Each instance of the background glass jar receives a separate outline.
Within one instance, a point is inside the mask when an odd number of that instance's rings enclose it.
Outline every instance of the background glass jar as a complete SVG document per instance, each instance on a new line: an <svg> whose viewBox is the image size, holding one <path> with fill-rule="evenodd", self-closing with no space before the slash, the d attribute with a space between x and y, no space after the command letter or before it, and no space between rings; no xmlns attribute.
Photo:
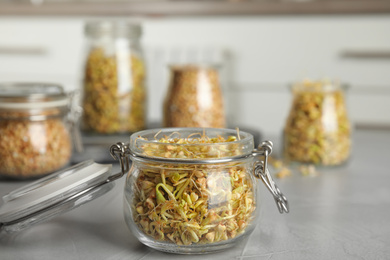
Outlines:
<svg viewBox="0 0 390 260"><path fill-rule="evenodd" d="M0 84L0 176L4 176L14 178L28 178L40 176L54 171L59 169L66 165L69 161L72 153L72 146L70 132L70 128L75 122L70 116L70 103L69 96L64 93L61 86L49 84L25 84Z"/></svg>
<svg viewBox="0 0 390 260"><path fill-rule="evenodd" d="M284 130L284 156L287 161L292 161L327 166L339 165L345 162L350 156L351 144L351 124L348 118L346 104L344 94L345 87L340 86L338 82L322 81L318 81L314 82L308 80L292 85L293 100L289 115Z"/></svg>
<svg viewBox="0 0 390 260"><path fill-rule="evenodd" d="M226 124L223 95L220 85L218 72L215 66L203 65L178 65L169 67L171 75L167 93L164 101L163 110L163 125L166 127L202 127L225 128Z"/></svg>
<svg viewBox="0 0 390 260"><path fill-rule="evenodd" d="M144 244L156 249L169 252L189 254L194 253L208 253L230 247L251 233L256 225L258 212L260 204L257 198L257 185L254 172L262 172L268 176L264 181L271 188L279 207L280 212L288 212L287 200L275 186L267 171L261 171L267 167L253 159L261 155L268 156L272 149L271 143L266 143L261 151L253 149L253 136L248 133L225 129L183 128L170 128L142 131L132 135L130 139L130 146L132 166L127 176L124 194L124 211L126 223L135 236ZM113 146L119 151L124 149Z"/></svg>
<svg viewBox="0 0 390 260"><path fill-rule="evenodd" d="M140 25L121 21L100 21L86 23L85 31L89 41L88 55L86 59L84 81L82 129L87 132L92 132L100 134L112 134L119 133L134 132L145 128L146 113L145 65L139 40L141 35L141 29Z"/></svg>

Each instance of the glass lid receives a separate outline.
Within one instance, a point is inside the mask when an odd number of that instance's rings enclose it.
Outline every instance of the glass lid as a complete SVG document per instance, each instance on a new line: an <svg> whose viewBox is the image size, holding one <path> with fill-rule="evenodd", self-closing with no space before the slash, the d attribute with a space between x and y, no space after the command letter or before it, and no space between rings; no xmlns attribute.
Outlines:
<svg viewBox="0 0 390 260"><path fill-rule="evenodd" d="M4 230L8 232L20 231L34 224L42 222L65 212L73 209L104 194L113 188L114 183L108 181L112 165L105 165L96 163L92 161L86 161L79 164L47 176L20 188L8 194L3 197L3 205L0 206L0 231Z"/></svg>
<svg viewBox="0 0 390 260"><path fill-rule="evenodd" d="M46 83L0 83L0 109L38 109L47 108L62 107L68 105L68 95L64 91L62 86L54 84Z"/></svg>

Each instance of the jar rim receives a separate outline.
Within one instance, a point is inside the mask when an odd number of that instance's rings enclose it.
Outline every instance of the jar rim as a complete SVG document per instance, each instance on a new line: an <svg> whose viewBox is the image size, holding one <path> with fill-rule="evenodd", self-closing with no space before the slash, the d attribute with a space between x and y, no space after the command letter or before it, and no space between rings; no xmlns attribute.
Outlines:
<svg viewBox="0 0 390 260"><path fill-rule="evenodd" d="M313 80L309 79L305 79L301 81L291 82L293 83L289 84L289 89L294 92L299 92L303 91L308 92L332 92L338 90L346 91L349 87L349 85L345 83L343 83L339 80L333 79L328 79L323 79Z"/></svg>
<svg viewBox="0 0 390 260"><path fill-rule="evenodd" d="M252 134L236 129L212 128L167 128L143 130L135 133L130 136L130 149L132 153L145 157L154 158L160 158L176 160L179 159L224 159L251 154L254 148L254 140ZM196 139L195 137L207 136L205 138L214 138L219 136L223 138L227 138L231 136L238 138L232 141L226 141L207 143L199 143L195 142L189 143L161 142L159 141L163 137L167 137L172 140L176 137L192 140L192 141ZM201 157L193 156L195 157L171 157L163 153L158 153L157 149L161 149L161 151L177 150L190 152L194 147L207 150ZM209 148L213 148L210 154L206 154ZM145 149L153 149L151 153Z"/></svg>
<svg viewBox="0 0 390 260"><path fill-rule="evenodd" d="M140 24L136 22L117 20L92 20L85 23L85 33L87 36L94 37L110 36L115 37L120 37L139 38L142 33L142 28Z"/></svg>
<svg viewBox="0 0 390 260"><path fill-rule="evenodd" d="M209 70L218 70L221 68L221 64L216 62L215 63L211 62L201 62L197 63L174 63L168 64L168 68L172 71L178 72L189 71Z"/></svg>

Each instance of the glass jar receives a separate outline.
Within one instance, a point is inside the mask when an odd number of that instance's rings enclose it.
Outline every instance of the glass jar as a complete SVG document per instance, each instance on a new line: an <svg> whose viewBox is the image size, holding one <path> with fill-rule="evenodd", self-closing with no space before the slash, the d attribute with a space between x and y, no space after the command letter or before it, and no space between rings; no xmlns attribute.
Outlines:
<svg viewBox="0 0 390 260"><path fill-rule="evenodd" d="M292 86L293 100L290 112L284 130L284 156L287 161L312 164L323 166L335 166L346 162L350 155L351 145L351 124L348 118L346 104L344 96L345 87L340 86L338 82L322 81L303 81Z"/></svg>
<svg viewBox="0 0 390 260"><path fill-rule="evenodd" d="M72 152L72 146L69 126L75 122L70 116L70 104L69 95L65 94L61 86L48 84L36 84L24 83L22 84L0 84L0 176L15 178L28 178L40 176L57 170L65 166L69 162Z"/></svg>
<svg viewBox="0 0 390 260"><path fill-rule="evenodd" d="M163 110L163 125L166 127L203 127L222 128L226 127L226 123L224 107L224 102L221 87L220 87L218 71L215 67L206 65L185 65L181 66L174 66L170 67L170 81L167 93L164 101Z"/></svg>
<svg viewBox="0 0 390 260"><path fill-rule="evenodd" d="M112 145L110 149L111 155L120 162L121 172L113 174L109 173L112 165L102 164L87 161L47 176L18 189L3 197L3 204L0 208L0 232L18 232L36 224L43 222L97 198L112 189L115 181L126 175L124 194L124 214L127 225L137 238L144 244L161 251L186 254L194 254L215 252L233 246L252 232L256 225L260 203L257 188L256 178L260 178L273 196L280 213L289 212L288 201L273 181L268 171L268 158L272 151L272 142L264 141L257 149L253 149L253 136L245 132L227 129L183 128L170 128L140 131L131 135L129 144L119 143Z"/></svg>
<svg viewBox="0 0 390 260"><path fill-rule="evenodd" d="M110 134L134 132L145 128L146 120L146 102L145 73L145 66L140 43L141 29L140 25L126 22L102 21L98 22L90 22L86 24L85 31L89 41L88 55L86 59L84 81L82 129L86 132L101 134Z"/></svg>
<svg viewBox="0 0 390 260"><path fill-rule="evenodd" d="M124 210L125 220L129 228L142 243L158 250L169 252L189 254L194 253L207 253L224 249L230 247L251 233L256 225L260 203L257 199L257 184L254 176L261 178L259 172L266 174L265 182L272 183L280 211L288 211L287 201L277 188L268 173L262 170L267 166L254 159L260 155L267 157L272 149L272 143L268 142L264 143L260 150L253 150L253 136L247 133L224 129L178 128L158 130L146 130L131 136L130 143L132 166L127 176L124 195Z"/></svg>

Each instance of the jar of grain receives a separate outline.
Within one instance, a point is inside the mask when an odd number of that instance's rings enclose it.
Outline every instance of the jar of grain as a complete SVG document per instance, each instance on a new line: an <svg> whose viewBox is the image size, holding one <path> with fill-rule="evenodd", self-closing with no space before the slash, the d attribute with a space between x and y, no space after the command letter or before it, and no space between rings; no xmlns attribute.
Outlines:
<svg viewBox="0 0 390 260"><path fill-rule="evenodd" d="M348 118L344 93L346 89L337 82L323 81L305 81L297 83L292 86L293 99L291 109L285 125L284 134L284 156L287 161L324 166L332 166L339 165L347 161L350 155L351 145L351 124Z"/></svg>
<svg viewBox="0 0 390 260"><path fill-rule="evenodd" d="M84 74L84 91L82 101L83 112L82 121L82 131L89 133L106 134L127 133L137 131L145 128L146 110L145 67L140 43L141 29L140 25L121 21L99 21L86 23L85 31L88 41L88 48Z"/></svg>
<svg viewBox="0 0 390 260"><path fill-rule="evenodd" d="M224 107L224 102L217 69L213 66L197 65L185 65L183 66L174 66L170 67L171 76L168 89L163 106L163 123L165 127L203 127L222 128L226 127L226 123Z"/></svg>
<svg viewBox="0 0 390 260"><path fill-rule="evenodd" d="M75 126L73 119L70 113L70 99L61 86L49 84L36 84L25 83L21 84L0 84L0 177L21 178L30 178L40 176L57 170L65 166L69 162L72 152L72 146L70 132L71 125Z"/></svg>

